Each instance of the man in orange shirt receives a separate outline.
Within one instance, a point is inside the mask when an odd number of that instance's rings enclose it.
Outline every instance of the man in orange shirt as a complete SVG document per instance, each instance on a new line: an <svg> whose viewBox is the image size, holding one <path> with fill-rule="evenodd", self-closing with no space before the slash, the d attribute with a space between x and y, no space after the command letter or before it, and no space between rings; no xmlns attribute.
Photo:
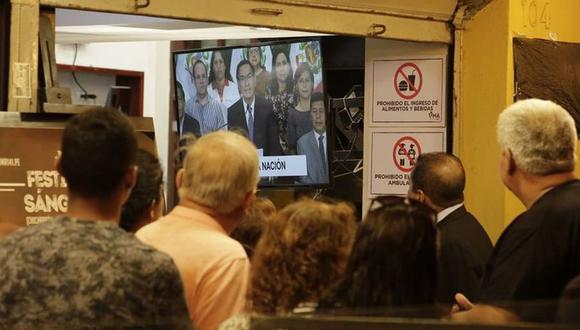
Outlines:
<svg viewBox="0 0 580 330"><path fill-rule="evenodd" d="M202 137L190 147L183 169L178 172L176 180L179 189L180 203L168 215L138 231L136 235L143 241L170 255L178 266L184 283L190 315L196 327L202 330L216 330L220 323L240 311L244 307L246 290L249 274L249 262L243 247L228 235L242 220L245 210L255 197L256 188L259 178L257 153L254 145L244 137L232 132L213 132Z"/></svg>

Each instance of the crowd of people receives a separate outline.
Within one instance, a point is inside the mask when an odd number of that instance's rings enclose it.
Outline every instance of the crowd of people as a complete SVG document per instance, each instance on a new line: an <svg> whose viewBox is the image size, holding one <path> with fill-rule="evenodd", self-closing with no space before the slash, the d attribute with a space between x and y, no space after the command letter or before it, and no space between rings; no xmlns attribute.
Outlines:
<svg viewBox="0 0 580 330"><path fill-rule="evenodd" d="M68 212L45 223L18 230L0 240L0 328L140 327L166 329L250 329L250 315L319 313L440 318L469 322L546 321L576 321L580 262L580 182L575 176L577 134L574 121L567 111L553 102L533 99L513 103L500 114L497 125L501 180L527 208L505 230L494 247L477 219L464 206L465 172L460 158L446 153L420 154L410 178L409 196L380 196L374 199L361 222L348 202L302 198L278 210L270 200L256 197L258 181L258 156L252 143L240 133L221 131L209 133L180 147L180 166L176 178L180 204L158 219L163 212L162 170L154 155L138 149L134 130L122 113L106 110L90 110L73 117L65 127L60 151L56 157L56 169L67 179L69 196ZM538 313L509 303L560 300ZM424 309L404 309L419 306Z"/></svg>
<svg viewBox="0 0 580 330"><path fill-rule="evenodd" d="M238 61L232 60L232 49L218 49L211 51L209 63L204 62L203 57L192 55L187 58L187 74L190 78L192 88L186 101L183 84L177 81L176 88L177 101L179 112L179 125L181 134L190 133L199 137L211 132L231 130L243 132L255 145L261 156L305 155L308 173L284 183L322 184L329 183L326 129L326 101L321 92L323 88L321 78L315 78L312 66L308 60L292 61L290 57L290 43L268 46L257 46L245 48L243 58ZM265 65L265 48L272 54L270 73Z"/></svg>

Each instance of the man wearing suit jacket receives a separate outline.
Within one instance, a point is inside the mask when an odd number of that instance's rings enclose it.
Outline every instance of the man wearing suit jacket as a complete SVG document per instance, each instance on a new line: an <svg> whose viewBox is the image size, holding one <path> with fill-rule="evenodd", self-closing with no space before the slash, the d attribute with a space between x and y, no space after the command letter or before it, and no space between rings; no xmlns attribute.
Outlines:
<svg viewBox="0 0 580 330"><path fill-rule="evenodd" d="M237 67L236 74L238 87L241 98L228 108L228 125L229 129L240 129L247 132L248 138L255 144L258 149L262 149L264 156L283 155L279 140L279 136L277 123L273 109L272 103L261 96L255 95L256 79L254 73L254 69L250 62L246 60L241 60Z"/></svg>
<svg viewBox="0 0 580 330"><path fill-rule="evenodd" d="M323 94L319 93L314 93L311 97L311 107L310 114L314 129L299 138L297 144L297 153L306 156L307 166L307 176L301 177L299 181L306 184L323 184L329 182L327 150L326 120Z"/></svg>
<svg viewBox="0 0 580 330"><path fill-rule="evenodd" d="M455 293L464 293L475 299L479 297L481 280L483 276L486 263L493 249L491 241L483 228L474 216L465 209L463 193L465 185L465 173L460 160L452 155L438 152L422 154L418 158L414 169L411 175L411 183L410 196L419 200L434 209L437 213L437 227L439 234L440 242L438 288L437 292L439 303L453 303Z"/></svg>
<svg viewBox="0 0 580 330"><path fill-rule="evenodd" d="M482 300L492 301L507 300L557 300L567 283L580 273L580 182L574 174L576 160L577 134L574 120L566 110L551 101L528 99L511 105L500 114L497 125L498 140L500 148L500 175L503 183L526 206L526 211L515 218L504 231L497 242L487 267L482 286ZM551 321L556 310L546 307L541 313L527 314L520 310L520 316L529 321ZM473 306L461 295L457 299L460 309L469 309Z"/></svg>

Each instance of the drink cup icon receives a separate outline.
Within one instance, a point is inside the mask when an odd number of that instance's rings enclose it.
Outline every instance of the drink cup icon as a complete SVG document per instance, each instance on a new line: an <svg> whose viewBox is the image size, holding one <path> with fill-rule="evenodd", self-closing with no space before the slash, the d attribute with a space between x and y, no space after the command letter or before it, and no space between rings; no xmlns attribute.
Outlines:
<svg viewBox="0 0 580 330"><path fill-rule="evenodd" d="M415 70L413 70L411 74L408 77L410 83L409 86L409 90L411 91L415 91L415 80L416 76L415 74Z"/></svg>

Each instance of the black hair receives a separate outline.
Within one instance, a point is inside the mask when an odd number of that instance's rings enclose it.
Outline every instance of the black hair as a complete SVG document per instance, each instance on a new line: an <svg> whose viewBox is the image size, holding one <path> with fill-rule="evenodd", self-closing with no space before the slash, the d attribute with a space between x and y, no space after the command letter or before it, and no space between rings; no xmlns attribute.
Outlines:
<svg viewBox="0 0 580 330"><path fill-rule="evenodd" d="M311 95L310 103L312 106L312 103L317 102L318 102L322 101L324 104L325 100L324 96L323 94L319 92L316 92Z"/></svg>
<svg viewBox="0 0 580 330"><path fill-rule="evenodd" d="M464 201L463 192L465 185L465 173L460 160L456 156L440 152L421 154L417 159L416 164L410 177L411 181L411 186L413 191L422 190L431 200L435 204L440 207L446 208Z"/></svg>
<svg viewBox="0 0 580 330"><path fill-rule="evenodd" d="M239 70L241 66L245 65L249 65L251 69L252 74L255 74L255 71L253 67L249 61L244 59L239 62L236 69L236 82L239 78Z"/></svg>
<svg viewBox="0 0 580 330"><path fill-rule="evenodd" d="M202 64L207 75L207 69L206 64L202 61L198 59L198 60L195 61L191 68L191 74L195 79L194 69L196 65L201 64Z"/></svg>
<svg viewBox="0 0 580 330"><path fill-rule="evenodd" d="M290 71L286 80L286 91L291 92L294 87L294 83L292 70L292 66L290 60L289 53L288 55L288 50L284 49L281 45L280 47L272 47L272 70L274 75L272 79L269 87L271 95L275 95L280 94L278 81L276 75L275 77L275 72L276 60L279 54L284 54L287 60L290 67Z"/></svg>
<svg viewBox="0 0 580 330"><path fill-rule="evenodd" d="M208 82L211 83L215 80L215 75L213 71L213 63L215 58L215 54L219 52L224 62L225 68L225 79L231 81L233 81L230 71L230 64L231 50L221 49L217 50L213 50L210 60L210 65Z"/></svg>
<svg viewBox="0 0 580 330"><path fill-rule="evenodd" d="M62 173L67 182L69 191L85 198L98 198L107 197L118 188L130 167L136 163L137 142L134 128L127 118L119 112L111 109L89 110L74 116L67 123L63 133L61 145L62 154L61 159L61 165Z"/></svg>
<svg viewBox="0 0 580 330"><path fill-rule="evenodd" d="M129 198L123 206L119 225L124 229L131 232L135 232L138 228L140 219L153 203L157 203L161 197L161 186L163 182L163 172L161 166L157 157L146 150L139 149L137 153L137 161L138 171L137 180Z"/></svg>
<svg viewBox="0 0 580 330"><path fill-rule="evenodd" d="M420 202L408 201L381 207L369 212L364 220L359 226L344 278L327 302L331 300L333 305L351 308L363 308L405 306L434 304L437 279L437 235L435 225L436 217L434 211Z"/></svg>

